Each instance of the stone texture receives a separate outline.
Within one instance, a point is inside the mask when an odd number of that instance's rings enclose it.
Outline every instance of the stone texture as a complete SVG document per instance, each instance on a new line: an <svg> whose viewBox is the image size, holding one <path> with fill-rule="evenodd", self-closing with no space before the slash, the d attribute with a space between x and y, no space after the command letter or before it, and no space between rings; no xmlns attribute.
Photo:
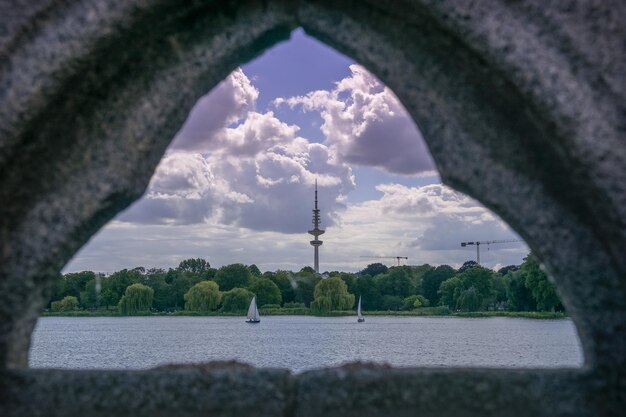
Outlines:
<svg viewBox="0 0 626 417"><path fill-rule="evenodd" d="M251 411L256 415L619 415L626 407L626 259L621 252L626 245L626 24L626 4L616 0L523 1L403 0L383 3L376 1L202 1L182 3L171 0L30 0L0 0L0 189L0 415L111 415L237 415ZM421 128L445 183L473 196L500 215L524 238L552 275L562 299L578 328L585 354L585 367L575 371L440 370L400 370L359 367L325 370L290 376L280 371L231 368L206 370L185 368L135 372L84 372L24 370L30 334L51 286L62 267L93 233L143 192L158 161L196 99L224 78L233 69L283 39L297 26L363 64L393 89ZM250 393L244 379L260 388Z"/></svg>
<svg viewBox="0 0 626 417"><path fill-rule="evenodd" d="M515 371L460 369L388 369L360 364L353 364L341 368L309 372L299 375L297 389L297 416L307 417L320 416L426 416L440 417L469 416L589 416L598 415L592 404L586 402L580 391L585 375L578 371L535 371L519 370Z"/></svg>
<svg viewBox="0 0 626 417"><path fill-rule="evenodd" d="M26 370L12 371L2 378L2 416L119 416L124 415L157 417L162 416L260 416L272 417L286 415L292 406L292 383L288 371L271 369L257 370L253 368L232 363L208 366L204 365L161 368L152 370L128 372L124 371L92 371Z"/></svg>

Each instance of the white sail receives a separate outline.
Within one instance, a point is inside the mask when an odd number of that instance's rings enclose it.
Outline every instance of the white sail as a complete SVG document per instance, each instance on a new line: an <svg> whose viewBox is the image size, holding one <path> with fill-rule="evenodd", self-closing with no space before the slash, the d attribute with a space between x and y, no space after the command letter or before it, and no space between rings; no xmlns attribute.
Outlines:
<svg viewBox="0 0 626 417"><path fill-rule="evenodd" d="M251 301L248 311L247 316L248 320L257 322L260 321L260 317L257 306L256 301L256 297L255 295Z"/></svg>
<svg viewBox="0 0 626 417"><path fill-rule="evenodd" d="M363 321L364 319L361 312L361 295L359 298L357 310L357 317L359 321Z"/></svg>

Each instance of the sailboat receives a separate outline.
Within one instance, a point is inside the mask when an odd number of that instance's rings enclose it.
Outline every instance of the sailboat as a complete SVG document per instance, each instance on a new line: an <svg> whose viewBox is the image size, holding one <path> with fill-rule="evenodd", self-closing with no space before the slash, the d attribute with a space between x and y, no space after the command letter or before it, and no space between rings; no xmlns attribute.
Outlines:
<svg viewBox="0 0 626 417"><path fill-rule="evenodd" d="M246 322L249 323L259 323L260 321L260 317L256 302L256 297L255 295L251 301L247 314L247 318Z"/></svg>
<svg viewBox="0 0 626 417"><path fill-rule="evenodd" d="M361 312L361 297L360 295L357 310L357 322L359 322L360 323L365 321L365 320Z"/></svg>

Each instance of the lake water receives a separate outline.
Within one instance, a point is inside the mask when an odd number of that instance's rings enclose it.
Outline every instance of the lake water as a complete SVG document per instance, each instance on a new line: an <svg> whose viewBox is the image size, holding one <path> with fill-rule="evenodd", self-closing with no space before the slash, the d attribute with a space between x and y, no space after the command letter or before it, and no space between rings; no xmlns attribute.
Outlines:
<svg viewBox="0 0 626 417"><path fill-rule="evenodd" d="M393 317L367 317L365 323L356 323L355 317L339 317L281 316L263 317L260 324L247 324L242 317L154 317L43 317L39 319L32 340L29 362L30 367L71 368L146 368L169 363L186 363L234 359L257 366L288 368L295 371L332 366L356 360L391 364L395 366L426 366L519 367L542 368L583 366L583 356L575 327L571 320L536 320L516 318Z"/></svg>

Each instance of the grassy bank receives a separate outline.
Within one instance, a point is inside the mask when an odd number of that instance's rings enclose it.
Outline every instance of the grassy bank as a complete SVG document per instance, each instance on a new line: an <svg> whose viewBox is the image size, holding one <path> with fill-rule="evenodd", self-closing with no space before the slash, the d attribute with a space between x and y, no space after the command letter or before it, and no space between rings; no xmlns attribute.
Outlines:
<svg viewBox="0 0 626 417"><path fill-rule="evenodd" d="M568 317L566 313L560 312L526 312L504 311L481 311L477 312L456 312L451 315L458 317L480 318L487 317L512 317L536 319L560 319Z"/></svg>
<svg viewBox="0 0 626 417"><path fill-rule="evenodd" d="M501 311L457 312L453 312L444 307L432 307L406 311L370 311L364 312L364 316L419 316L423 317L444 316L476 318L497 317L511 317L537 319L561 319L567 317L566 313L558 312L523 312ZM355 311L333 311L326 313L313 312L308 308L273 308L267 309L261 308L259 313L263 316L305 315L309 316L328 317L355 316ZM194 312L181 310L174 312L144 312L135 315L137 316L245 316L246 311L236 312ZM41 316L70 317L98 317L121 316L116 310L99 310L93 311L81 310L62 312L43 312Z"/></svg>

